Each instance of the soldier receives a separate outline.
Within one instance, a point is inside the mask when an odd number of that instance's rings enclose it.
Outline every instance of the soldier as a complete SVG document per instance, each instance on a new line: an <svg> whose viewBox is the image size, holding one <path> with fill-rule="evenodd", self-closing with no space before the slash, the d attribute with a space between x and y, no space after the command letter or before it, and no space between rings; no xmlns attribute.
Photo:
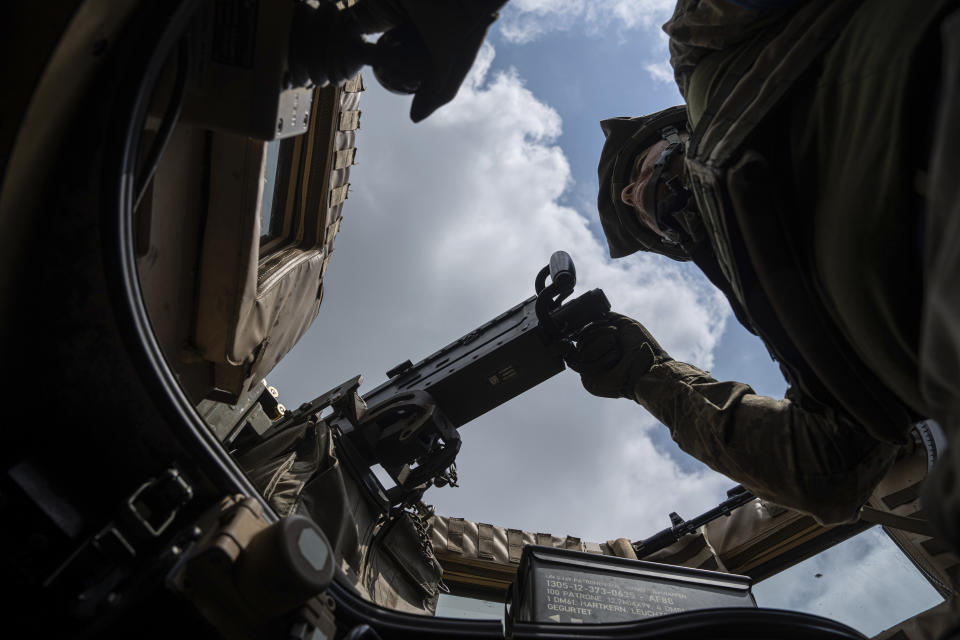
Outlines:
<svg viewBox="0 0 960 640"><path fill-rule="evenodd" d="M570 362L594 395L633 398L667 426L682 449L769 500L811 514L825 524L851 521L891 464L915 421L932 416L956 439L960 425L960 288L953 283L960 270L960 204L956 177L960 140L960 14L956 0L909 3L900 0L735 2L724 0L680 0L665 30L670 37L671 64L686 104L645 117L608 119L601 124L606 137L599 167L599 213L612 258L644 250L695 263L726 296L739 322L762 339L790 384L784 400L763 397L741 382L719 382L697 367L673 360L640 323L620 315L585 334ZM953 446L926 484L927 516L958 549L960 447Z"/></svg>

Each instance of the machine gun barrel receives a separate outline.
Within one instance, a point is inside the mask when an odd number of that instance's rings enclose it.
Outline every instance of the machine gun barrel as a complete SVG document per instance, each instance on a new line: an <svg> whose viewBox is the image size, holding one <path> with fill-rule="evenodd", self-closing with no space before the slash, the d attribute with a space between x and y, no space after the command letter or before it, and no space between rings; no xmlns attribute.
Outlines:
<svg viewBox="0 0 960 640"><path fill-rule="evenodd" d="M683 520L677 513L671 513L670 517L673 525L654 534L648 538L633 543L634 550L639 560L669 546L677 541L685 535L693 533L702 526L723 516L728 516L733 510L753 501L756 497L740 484L728 491L728 499L704 513L689 520Z"/></svg>

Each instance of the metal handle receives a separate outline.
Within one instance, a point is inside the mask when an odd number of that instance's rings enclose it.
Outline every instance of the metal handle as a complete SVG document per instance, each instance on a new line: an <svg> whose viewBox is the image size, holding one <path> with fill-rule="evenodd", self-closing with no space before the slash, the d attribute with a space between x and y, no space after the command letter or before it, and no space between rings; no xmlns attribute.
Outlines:
<svg viewBox="0 0 960 640"><path fill-rule="evenodd" d="M555 309L559 307L561 302L571 294L576 284L576 273L573 261L569 254L563 251L556 251L551 256L548 264L538 274L535 281L535 287L537 298L535 309L540 325L550 337L560 337L560 331L550 314ZM548 286L546 281L549 275L551 282Z"/></svg>
<svg viewBox="0 0 960 640"><path fill-rule="evenodd" d="M551 256L549 263L549 269L551 280L555 283L562 289L567 289L572 291L576 284L576 273L575 266L572 259L569 254L563 251L556 251Z"/></svg>

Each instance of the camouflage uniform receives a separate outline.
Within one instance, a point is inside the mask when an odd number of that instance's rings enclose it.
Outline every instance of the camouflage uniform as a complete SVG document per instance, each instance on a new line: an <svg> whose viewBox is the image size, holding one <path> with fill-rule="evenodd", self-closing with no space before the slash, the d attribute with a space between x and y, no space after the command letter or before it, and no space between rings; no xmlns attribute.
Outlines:
<svg viewBox="0 0 960 640"><path fill-rule="evenodd" d="M670 37L671 63L686 103L690 134L684 166L699 216L682 249L726 295L741 323L762 338L791 385L785 400L760 397L747 384L717 381L698 368L662 357L636 383L636 399L667 425L681 448L771 501L812 514L826 524L851 520L889 467L913 422L923 417L936 417L949 429L960 412L960 303L952 278L960 269L955 242L941 241L958 222L956 188L946 175L956 171L956 127L947 115L956 109L956 71L947 53L956 43L956 0L911 3L889 0L795 2L780 10L756 11L723 0L681 0L665 29ZM601 217L614 258L642 249L676 257L675 251L634 233L616 206L617 189L600 190ZM951 132L954 145L938 139L940 158L929 163L932 140ZM943 526L956 538L955 521L943 515ZM604 156L615 154L608 129ZM613 184L601 161L601 185ZM950 477L938 483L949 491Z"/></svg>

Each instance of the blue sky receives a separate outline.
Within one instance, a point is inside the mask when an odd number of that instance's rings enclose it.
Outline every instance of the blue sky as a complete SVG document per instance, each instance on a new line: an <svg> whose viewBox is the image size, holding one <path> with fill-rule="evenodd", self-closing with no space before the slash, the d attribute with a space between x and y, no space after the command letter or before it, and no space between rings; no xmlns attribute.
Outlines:
<svg viewBox="0 0 960 640"><path fill-rule="evenodd" d="M736 324L724 299L693 266L646 254L610 261L596 214L596 167L603 138L598 121L611 116L643 115L681 102L668 70L666 42L659 28L672 9L670 0L514 0L503 12L456 99L416 126L408 120L409 99L384 92L367 72L357 159L318 318L301 342L268 377L286 405L295 407L360 372L366 378L361 393L385 380L384 371L409 358L414 363L533 294L533 278L555 249L566 249L578 264L579 291L603 287L615 310L643 321L672 356L712 371L716 378L746 381L759 393L781 398L786 384L761 343ZM595 398L584 392L575 373L567 371L461 428L463 446L458 461L462 487L430 490L424 498L442 514L509 527L603 541L621 536L636 540L668 526L669 511L691 517L717 504L734 483L680 452L664 427L632 401ZM789 581L769 589L771 601L796 608ZM873 538L855 556L888 553ZM829 588L818 582L804 601L812 606Z"/></svg>

